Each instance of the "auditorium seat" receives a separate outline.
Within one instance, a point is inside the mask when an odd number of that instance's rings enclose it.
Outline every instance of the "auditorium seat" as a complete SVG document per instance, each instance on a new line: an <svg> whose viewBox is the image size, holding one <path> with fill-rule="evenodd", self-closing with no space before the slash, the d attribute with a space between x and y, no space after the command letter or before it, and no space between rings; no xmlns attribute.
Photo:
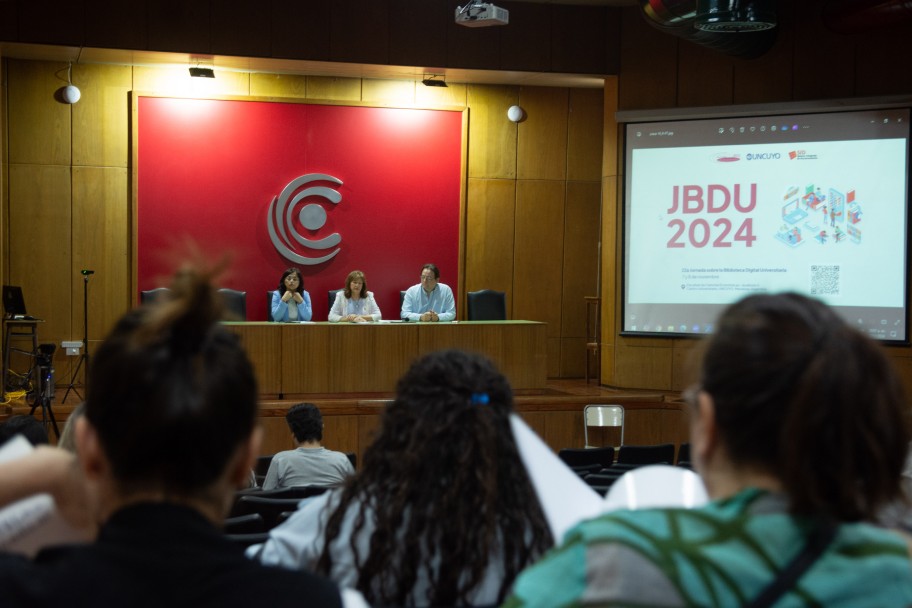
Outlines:
<svg viewBox="0 0 912 608"><path fill-rule="evenodd" d="M667 443L656 445L624 445L619 448L618 455L618 463L621 464L674 464L675 447L673 443Z"/></svg>
<svg viewBox="0 0 912 608"><path fill-rule="evenodd" d="M171 289L164 287L160 287L141 291L140 296L140 303L143 304L154 301L160 297L170 294Z"/></svg>
<svg viewBox="0 0 912 608"><path fill-rule="evenodd" d="M559 450L558 455L563 462L572 468L588 465L597 464L606 468L611 466L614 462L614 457L615 451L614 447L609 446L598 448L567 448Z"/></svg>
<svg viewBox="0 0 912 608"><path fill-rule="evenodd" d="M336 298L336 294L339 292L344 291L344 289L333 289L328 291L328 303L329 307L328 310L331 310Z"/></svg>

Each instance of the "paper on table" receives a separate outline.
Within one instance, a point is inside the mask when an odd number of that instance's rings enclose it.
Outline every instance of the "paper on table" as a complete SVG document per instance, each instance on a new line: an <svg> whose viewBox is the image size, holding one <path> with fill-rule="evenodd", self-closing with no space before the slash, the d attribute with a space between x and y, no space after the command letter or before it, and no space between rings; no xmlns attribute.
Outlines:
<svg viewBox="0 0 912 608"><path fill-rule="evenodd" d="M604 510L603 498L556 456L551 450L518 415L513 414L510 419L514 435L520 454L529 474L550 526L555 542L560 542L567 530L584 519L594 517Z"/></svg>
<svg viewBox="0 0 912 608"><path fill-rule="evenodd" d="M56 508L52 497L48 494L40 494L20 500L0 509L0 550L34 556L42 547L60 544L87 541L86 532L73 527L61 517ZM0 464L25 456L35 448L20 434L0 446Z"/></svg>

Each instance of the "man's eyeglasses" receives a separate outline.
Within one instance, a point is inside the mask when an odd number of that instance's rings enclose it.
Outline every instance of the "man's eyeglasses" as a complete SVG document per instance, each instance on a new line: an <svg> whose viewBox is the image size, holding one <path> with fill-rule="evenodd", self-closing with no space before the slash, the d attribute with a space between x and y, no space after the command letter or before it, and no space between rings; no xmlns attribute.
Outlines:
<svg viewBox="0 0 912 608"><path fill-rule="evenodd" d="M422 275L420 278L421 281L426 282L436 281L436 277L432 275L428 276Z"/></svg>

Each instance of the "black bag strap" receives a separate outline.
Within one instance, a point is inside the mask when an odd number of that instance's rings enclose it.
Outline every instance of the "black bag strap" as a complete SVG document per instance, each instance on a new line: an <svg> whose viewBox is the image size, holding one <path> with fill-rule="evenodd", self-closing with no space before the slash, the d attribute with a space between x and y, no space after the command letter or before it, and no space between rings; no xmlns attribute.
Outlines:
<svg viewBox="0 0 912 608"><path fill-rule="evenodd" d="M803 550L789 562L786 566L778 575L753 601L746 605L746 608L767 608L774 605L785 593L792 589L801 577L823 553L835 537L838 528L836 524L830 521L819 523L810 534Z"/></svg>

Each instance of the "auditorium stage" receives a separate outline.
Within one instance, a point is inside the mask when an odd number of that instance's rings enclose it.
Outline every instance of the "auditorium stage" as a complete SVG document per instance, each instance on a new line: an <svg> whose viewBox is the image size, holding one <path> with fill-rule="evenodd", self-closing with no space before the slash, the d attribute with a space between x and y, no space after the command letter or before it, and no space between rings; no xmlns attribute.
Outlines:
<svg viewBox="0 0 912 608"><path fill-rule="evenodd" d="M582 379L549 379L544 389L516 391L515 409L554 451L564 447L584 447L582 410L586 404L619 404L625 407L625 443L645 445L670 442L677 444L687 440L689 412L676 393L670 392L618 389L588 384ZM356 393L309 394L307 400L319 406L324 416L324 444L329 448L346 452L355 452L359 457L370 441L384 407L393 397L392 393L364 392ZM264 430L261 454L269 454L295 447L284 419L285 411L301 399L262 399L259 408L259 420ZM79 396L71 391L65 403L60 402L66 390L57 388L51 408L61 430L72 409L80 402ZM31 408L20 398L0 407L0 423L11 415L28 414ZM40 409L34 414L40 417Z"/></svg>

